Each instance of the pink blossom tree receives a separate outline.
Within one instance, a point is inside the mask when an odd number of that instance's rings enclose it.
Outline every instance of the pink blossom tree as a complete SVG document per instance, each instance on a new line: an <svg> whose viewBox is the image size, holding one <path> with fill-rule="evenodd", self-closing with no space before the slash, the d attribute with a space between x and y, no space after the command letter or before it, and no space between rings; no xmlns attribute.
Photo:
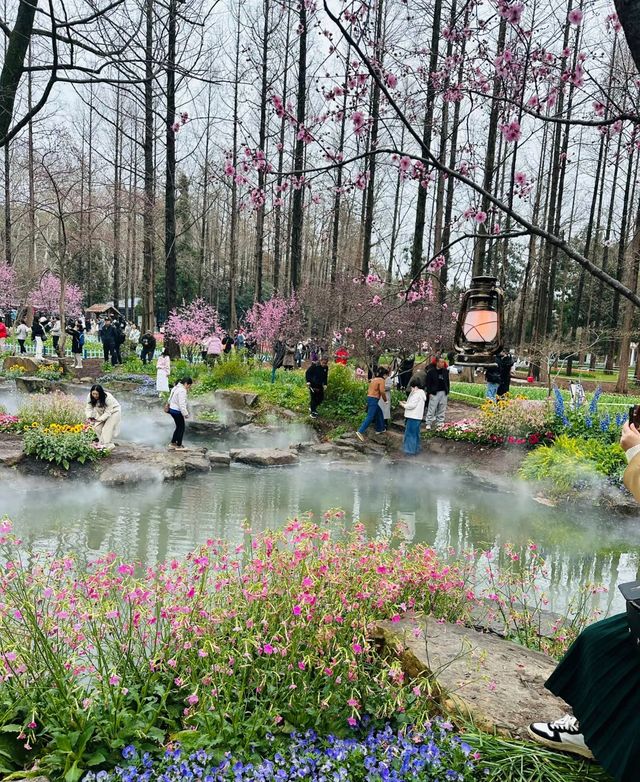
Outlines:
<svg viewBox="0 0 640 782"><path fill-rule="evenodd" d="M0 263L0 312L3 312L17 305L18 295L17 284L17 280L14 267L6 263Z"/></svg>
<svg viewBox="0 0 640 782"><path fill-rule="evenodd" d="M265 348L271 348L278 339L285 341L299 339L303 334L305 320L301 301L294 293L289 298L276 296L264 302L256 302L246 314L245 321L249 337Z"/></svg>
<svg viewBox="0 0 640 782"><path fill-rule="evenodd" d="M70 316L78 316L82 314L82 303L84 294L80 288L74 284L66 283L64 287L63 308L64 312L61 312L61 279L51 272L45 272L34 289L28 294L27 302L37 310L43 311L48 315L53 317Z"/></svg>
<svg viewBox="0 0 640 782"><path fill-rule="evenodd" d="M192 361L194 357L201 348L203 340L211 334L221 332L217 309L199 297L189 304L172 310L165 324L165 335L176 342L184 352L188 360Z"/></svg>

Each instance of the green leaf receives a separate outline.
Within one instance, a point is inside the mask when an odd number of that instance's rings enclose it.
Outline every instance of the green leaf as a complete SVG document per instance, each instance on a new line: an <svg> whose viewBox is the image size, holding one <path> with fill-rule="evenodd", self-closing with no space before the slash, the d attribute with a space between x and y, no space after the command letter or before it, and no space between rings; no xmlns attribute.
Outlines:
<svg viewBox="0 0 640 782"><path fill-rule="evenodd" d="M78 782L82 776L84 770L78 768L77 761L72 766L66 773L64 777L65 782Z"/></svg>
<svg viewBox="0 0 640 782"><path fill-rule="evenodd" d="M5 733L20 733L23 729L22 725L14 724L9 724L1 727L1 731Z"/></svg>
<svg viewBox="0 0 640 782"><path fill-rule="evenodd" d="M102 764L106 761L106 757L99 750L86 759L86 766L90 767Z"/></svg>

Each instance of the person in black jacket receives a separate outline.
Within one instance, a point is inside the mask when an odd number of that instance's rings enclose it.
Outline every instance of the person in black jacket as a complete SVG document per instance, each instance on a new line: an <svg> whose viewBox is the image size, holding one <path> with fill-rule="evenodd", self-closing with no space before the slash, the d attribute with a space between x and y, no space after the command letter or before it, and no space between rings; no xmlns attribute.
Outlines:
<svg viewBox="0 0 640 782"><path fill-rule="evenodd" d="M46 322L46 318L34 319L32 326L32 340L35 344L35 357L36 361L42 359L44 346L47 336L44 326Z"/></svg>
<svg viewBox="0 0 640 782"><path fill-rule="evenodd" d="M155 337L151 331L148 330L142 334L139 341L142 347L141 355L141 359L144 364L150 363L153 359L156 347L156 341Z"/></svg>
<svg viewBox="0 0 640 782"><path fill-rule="evenodd" d="M82 362L84 338L83 329L81 323L78 321L69 324L65 330L68 335L72 337L72 352L74 359L73 368L80 369L84 366Z"/></svg>
<svg viewBox="0 0 640 782"><path fill-rule="evenodd" d="M515 361L515 360L506 348L504 348L498 360L498 365L500 376L499 386L497 390L497 396L502 396L510 391L511 371Z"/></svg>
<svg viewBox="0 0 640 782"><path fill-rule="evenodd" d="M435 365L431 365L426 374L425 385L429 400L427 411L426 420L425 418L427 428L431 428L435 421L436 427L444 425L450 388L449 375L446 361L442 358L438 358Z"/></svg>
<svg viewBox="0 0 640 782"><path fill-rule="evenodd" d="M305 375L306 384L309 389L310 397L310 405L309 410L311 417L318 418L317 408L324 401L324 392L328 379L328 367L323 367L316 358L307 369Z"/></svg>
<svg viewBox="0 0 640 782"><path fill-rule="evenodd" d="M114 366L118 363L116 350L117 340L117 330L111 320L107 319L104 323L102 334L103 354L105 362L111 361L112 365Z"/></svg>

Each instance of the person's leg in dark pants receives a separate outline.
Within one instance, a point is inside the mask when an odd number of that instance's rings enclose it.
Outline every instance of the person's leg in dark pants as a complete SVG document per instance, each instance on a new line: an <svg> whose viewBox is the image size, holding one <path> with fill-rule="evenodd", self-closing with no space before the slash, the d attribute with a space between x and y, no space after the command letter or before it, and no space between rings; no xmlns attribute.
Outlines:
<svg viewBox="0 0 640 782"><path fill-rule="evenodd" d="M185 430L185 420L183 415L180 411L169 410L174 420L175 426L175 430L172 439L171 444L178 447L182 447L183 438Z"/></svg>
<svg viewBox="0 0 640 782"><path fill-rule="evenodd" d="M20 353L22 354L26 354L25 340L18 340L18 341L20 348Z"/></svg>
<svg viewBox="0 0 640 782"><path fill-rule="evenodd" d="M103 352L104 362L107 363L110 359L110 347L108 343L103 342Z"/></svg>

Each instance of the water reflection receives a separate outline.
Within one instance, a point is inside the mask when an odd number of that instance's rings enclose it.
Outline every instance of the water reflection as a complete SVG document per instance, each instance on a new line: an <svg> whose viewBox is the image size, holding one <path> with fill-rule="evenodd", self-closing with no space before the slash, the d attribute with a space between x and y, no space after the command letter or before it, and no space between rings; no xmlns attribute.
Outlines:
<svg viewBox="0 0 640 782"><path fill-rule="evenodd" d="M372 535L389 535L397 524L403 524L407 538L432 544L440 550L477 548L494 549L499 560L502 545L509 542L522 557L530 540L535 541L548 561L549 610L562 611L580 583L603 582L610 592L596 597L602 608L622 608L615 584L637 578L640 527L635 519L608 517L586 509L576 514L536 505L516 493L508 495L479 490L452 476L417 466L356 470L319 463L291 469L270 470L236 467L170 484L155 483L129 490L107 489L98 484L58 483L18 477L8 471L0 473L0 513L12 517L17 533L34 549L62 552L73 550L90 557L112 550L125 557L149 563L185 553L211 536L239 542L245 520L256 530L278 526L286 519L310 510L319 519L328 508L341 507L347 512L347 524L354 520L362 521Z"/></svg>

